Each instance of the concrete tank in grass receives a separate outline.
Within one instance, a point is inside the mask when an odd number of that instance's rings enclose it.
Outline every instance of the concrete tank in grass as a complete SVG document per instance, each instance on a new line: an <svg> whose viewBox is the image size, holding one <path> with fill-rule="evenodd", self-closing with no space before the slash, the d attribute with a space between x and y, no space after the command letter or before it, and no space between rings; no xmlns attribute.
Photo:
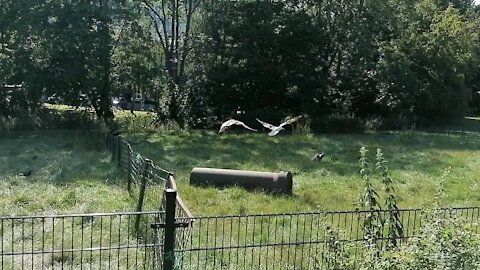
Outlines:
<svg viewBox="0 0 480 270"><path fill-rule="evenodd" d="M244 187L248 189L259 189L276 194L291 194L293 183L292 174L289 172L275 172L277 173L267 172L250 171L240 170L223 169L211 168L201 168L197 167L192 169L190 177L190 185L223 187L234 186Z"/></svg>

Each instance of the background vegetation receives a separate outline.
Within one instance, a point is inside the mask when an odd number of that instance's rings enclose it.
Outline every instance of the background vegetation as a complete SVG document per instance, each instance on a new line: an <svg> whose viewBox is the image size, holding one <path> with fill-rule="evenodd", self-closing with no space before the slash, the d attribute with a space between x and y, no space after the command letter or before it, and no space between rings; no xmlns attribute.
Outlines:
<svg viewBox="0 0 480 270"><path fill-rule="evenodd" d="M74 128L86 131L119 124L136 151L154 160L157 165L176 173L180 193L194 213L219 214L348 209L355 207L366 209L417 207L478 205L479 132L478 119L469 118L453 129L414 131L419 125L432 127L480 111L479 81L480 77L480 11L471 0L279 0L275 1L141 0L1 0L0 5L0 126L1 130L52 129L56 132L0 133L0 215L23 215L32 213L89 212L132 210L135 200L126 189L126 179L115 170L98 134L57 130ZM419 236L396 248L380 249L366 240L356 260L362 269L476 269L480 266L478 234L471 232L472 225L431 214L430 222L422 227ZM194 166L270 171L289 170L295 175L293 196L275 196L258 191L251 192L236 187L222 189L189 186L187 177ZM298 113L304 116L291 136L268 137L264 134L217 134L210 131L188 131L183 127L212 128L229 117L235 117L257 128L254 117L274 122ZM112 109L111 96L137 91L159 103L155 114L117 112ZM351 258L338 243L336 232L331 229L330 269L353 269ZM152 184L148 189L146 209L156 209L164 185ZM311 131L351 132L384 128L412 130L342 135L312 135ZM378 221L372 215L364 225L368 240L376 237ZM388 221L391 236L402 234L392 214ZM384 149L376 154L362 149L360 175L358 164L360 146ZM47 97L53 97L68 105L43 107ZM311 159L320 150L327 154L320 163ZM162 133L132 133L158 130L163 125ZM374 174L374 159L378 172ZM439 187L443 195L438 199Z"/></svg>
<svg viewBox="0 0 480 270"><path fill-rule="evenodd" d="M140 91L159 102L158 123L174 120L182 126L210 127L231 116L247 120L261 115L268 121L278 121L288 115L301 114L307 115L314 130L354 131L365 128L404 128L435 123L445 119L463 116L478 109L479 50L478 27L480 20L472 0L397 0L335 1L331 0L269 1L218 1L184 0L162 1L151 0L41 1L37 0L0 2L0 107L2 118L10 118L23 114L35 113L46 97L55 94L69 104L78 104L81 94L87 95L98 117L111 120L110 96L127 92ZM24 91L14 90L2 86L22 83Z"/></svg>

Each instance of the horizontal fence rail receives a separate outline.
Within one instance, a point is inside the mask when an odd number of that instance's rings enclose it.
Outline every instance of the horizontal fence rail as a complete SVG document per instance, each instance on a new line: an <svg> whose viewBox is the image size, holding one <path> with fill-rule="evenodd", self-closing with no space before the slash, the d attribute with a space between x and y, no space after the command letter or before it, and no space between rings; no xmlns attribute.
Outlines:
<svg viewBox="0 0 480 270"><path fill-rule="evenodd" d="M305 213L200 216L192 217L178 216L178 211L174 208L173 234L165 234L168 223L166 211L53 215L0 217L0 269L324 269L329 262L327 257L332 248L340 249L355 261L358 249L363 247L365 237L363 227L364 218L373 211L348 211ZM468 222L470 230L478 233L478 224L480 213L480 207L467 207L463 208L447 208L432 210L428 213L421 209L399 209L398 213L403 225L404 233L399 242L405 242L410 238L418 236L420 226L432 215L442 218L452 218L460 222ZM166 240L169 236L173 236L174 268L164 268ZM379 245L387 245L388 238L385 226L383 235L376 240ZM389 210L374 211L386 220ZM140 219L138 230L135 224L138 216ZM178 207L175 194L172 202Z"/></svg>
<svg viewBox="0 0 480 270"><path fill-rule="evenodd" d="M161 243L158 239L157 231L151 228L151 224L157 222L165 212L159 211L138 213L136 212L116 213L56 215L10 217L0 217L0 269L151 269L154 264L152 257L162 248ZM135 220L140 217L140 226L135 227Z"/></svg>

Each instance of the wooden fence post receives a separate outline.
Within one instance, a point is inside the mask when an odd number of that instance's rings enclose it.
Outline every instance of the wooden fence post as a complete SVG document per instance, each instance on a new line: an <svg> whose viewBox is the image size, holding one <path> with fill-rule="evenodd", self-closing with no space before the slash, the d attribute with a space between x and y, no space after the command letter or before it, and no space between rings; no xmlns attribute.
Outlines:
<svg viewBox="0 0 480 270"><path fill-rule="evenodd" d="M148 179L149 170L151 167L152 161L149 159L145 159L144 162L144 166L142 174L140 186L139 195L136 207L135 212L141 212L143 209L143 205L146 187ZM135 223L135 227L138 231L141 216L137 215L136 221Z"/></svg>
<svg viewBox="0 0 480 270"><path fill-rule="evenodd" d="M130 194L131 190L131 188L132 176L131 178L132 170L132 150L130 144L127 143L127 189Z"/></svg>

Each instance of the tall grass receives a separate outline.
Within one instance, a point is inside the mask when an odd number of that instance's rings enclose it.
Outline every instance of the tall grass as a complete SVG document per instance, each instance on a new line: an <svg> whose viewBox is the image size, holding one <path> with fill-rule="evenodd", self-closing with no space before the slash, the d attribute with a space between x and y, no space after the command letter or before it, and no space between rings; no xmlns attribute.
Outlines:
<svg viewBox="0 0 480 270"><path fill-rule="evenodd" d="M480 141L479 124L476 119L471 119L459 128L430 131L382 132L364 134L344 135L332 134L303 135L283 133L273 138L261 133L248 133L234 130L224 134L206 131L160 131L156 133L125 135L135 150L152 159L157 165L175 173L180 193L194 213L211 213L222 214L231 213L284 212L311 210L327 210L350 209L357 207L358 197L364 185L358 175L358 149L363 145L371 149L382 148L384 157L389 161L389 176L393 181L392 187L396 192L396 204L400 207L427 207L433 204L436 190L445 168L451 167L450 173L445 179L445 204L452 206L478 205L480 198L477 169L480 165ZM258 192L250 192L240 188L230 188L196 187L188 185L190 170L196 166L265 171L291 171L294 176L294 190L292 196L276 196ZM327 156L321 161L312 160L313 155L320 151L325 152ZM378 191L382 198L385 192L379 188ZM381 180L377 179L374 185L381 185ZM369 158L373 160L376 153L371 153Z"/></svg>
<svg viewBox="0 0 480 270"><path fill-rule="evenodd" d="M65 131L51 131L46 132L17 132L0 134L0 189L0 215L14 215L34 213L81 212L88 212L118 210L132 210L134 204L126 189L126 180L115 168L110 162L110 157L104 146L104 140L100 135L92 133Z"/></svg>

